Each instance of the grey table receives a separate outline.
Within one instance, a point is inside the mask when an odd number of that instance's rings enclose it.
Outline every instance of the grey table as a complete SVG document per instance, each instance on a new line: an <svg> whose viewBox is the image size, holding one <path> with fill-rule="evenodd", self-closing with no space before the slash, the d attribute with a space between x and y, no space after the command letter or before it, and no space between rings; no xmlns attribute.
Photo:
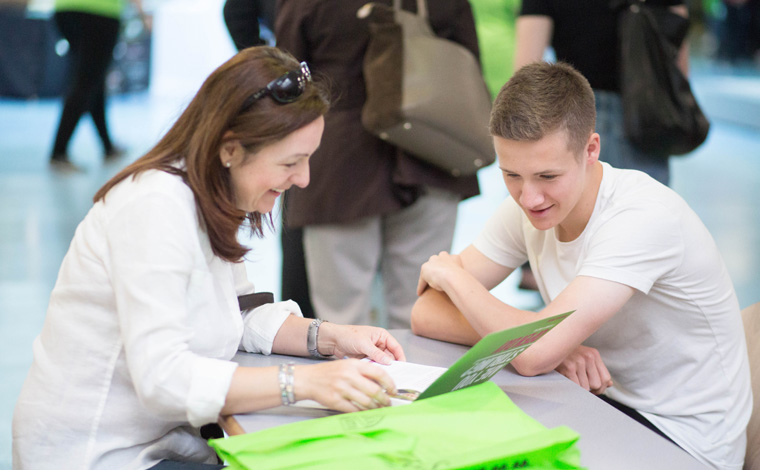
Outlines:
<svg viewBox="0 0 760 470"><path fill-rule="evenodd" d="M523 410L548 428L566 425L581 435L578 443L582 464L591 470L638 470L642 469L695 470L708 468L676 446L662 438L556 372L536 377L522 377L510 365L491 379ZM466 351L467 347L415 336L408 330L390 330L394 337L401 343L410 362L443 367L449 367ZM279 407L268 410L236 416L223 424L228 433L252 432L283 424L335 414L325 410L290 407ZM287 361L304 364L311 363L312 359L277 355L267 356L256 354L238 353L234 360L243 366L271 366Z"/></svg>

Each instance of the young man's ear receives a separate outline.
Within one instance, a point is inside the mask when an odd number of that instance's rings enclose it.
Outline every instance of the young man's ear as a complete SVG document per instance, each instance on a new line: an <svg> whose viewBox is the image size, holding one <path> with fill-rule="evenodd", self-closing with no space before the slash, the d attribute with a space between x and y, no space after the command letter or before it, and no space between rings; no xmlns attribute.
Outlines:
<svg viewBox="0 0 760 470"><path fill-rule="evenodd" d="M601 147L600 137L598 133L594 132L589 137L586 147L584 157L587 165L591 165L599 160Z"/></svg>

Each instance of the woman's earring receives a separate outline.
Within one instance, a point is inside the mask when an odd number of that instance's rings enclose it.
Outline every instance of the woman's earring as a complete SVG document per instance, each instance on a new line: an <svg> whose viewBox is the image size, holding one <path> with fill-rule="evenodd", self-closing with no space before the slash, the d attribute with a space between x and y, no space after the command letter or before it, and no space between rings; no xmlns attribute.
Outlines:
<svg viewBox="0 0 760 470"><path fill-rule="evenodd" d="M231 162L229 161L228 160L225 164L226 168L230 168L231 166Z"/></svg>

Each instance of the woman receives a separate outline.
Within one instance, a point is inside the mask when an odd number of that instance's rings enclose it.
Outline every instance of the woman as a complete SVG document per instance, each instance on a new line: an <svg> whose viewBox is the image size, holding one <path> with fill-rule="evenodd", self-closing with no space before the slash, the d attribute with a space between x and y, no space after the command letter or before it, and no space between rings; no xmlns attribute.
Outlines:
<svg viewBox="0 0 760 470"><path fill-rule="evenodd" d="M319 145L328 104L323 87L310 81L309 69L278 49L262 47L243 50L211 74L181 117L154 148L107 183L95 196L95 205L78 228L53 290L43 331L34 343L34 362L17 403L13 426L14 468L160 469L173 467L171 461L215 463L214 453L199 435L199 426L217 421L219 415L247 412L310 398L336 410L356 411L390 404L385 391L396 393L392 379L380 368L359 360L332 361L306 366L246 368L230 361L238 348L253 352L299 355L369 357L377 361L404 360L402 348L384 329L314 323L301 317L297 304L289 301L264 305L240 315L237 296L251 292L241 260L248 250L236 240L238 229L244 224L259 236L278 196L293 185L304 187L309 183L309 157ZM219 466L199 465L180 468L215 468Z"/></svg>

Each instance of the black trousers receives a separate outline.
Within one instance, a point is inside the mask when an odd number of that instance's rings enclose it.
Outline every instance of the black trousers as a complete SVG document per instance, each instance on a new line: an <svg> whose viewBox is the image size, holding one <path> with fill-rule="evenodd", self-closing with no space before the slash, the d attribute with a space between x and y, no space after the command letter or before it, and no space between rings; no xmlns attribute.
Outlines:
<svg viewBox="0 0 760 470"><path fill-rule="evenodd" d="M666 435L650 421L647 419L636 410L603 395L598 395L599 398L625 414L636 421L662 437L680 448L673 440Z"/></svg>
<svg viewBox="0 0 760 470"><path fill-rule="evenodd" d="M304 316L308 318L315 318L315 314L310 295L308 281L305 264L305 257L303 243L303 228L288 228L283 225L281 236L282 251L281 296L283 300L291 299L297 303L300 307Z"/></svg>
<svg viewBox="0 0 760 470"><path fill-rule="evenodd" d="M89 111L106 153L113 149L106 122L105 103L105 82L106 74L113 58L113 50L118 38L120 23L117 19L79 12L65 11L55 13L55 20L61 34L70 43L70 80L54 144L53 155L59 158L65 154L70 140L77 125L84 114Z"/></svg>
<svg viewBox="0 0 760 470"><path fill-rule="evenodd" d="M163 460L148 470L220 470L224 468L224 465L220 464L210 464L194 463Z"/></svg>

